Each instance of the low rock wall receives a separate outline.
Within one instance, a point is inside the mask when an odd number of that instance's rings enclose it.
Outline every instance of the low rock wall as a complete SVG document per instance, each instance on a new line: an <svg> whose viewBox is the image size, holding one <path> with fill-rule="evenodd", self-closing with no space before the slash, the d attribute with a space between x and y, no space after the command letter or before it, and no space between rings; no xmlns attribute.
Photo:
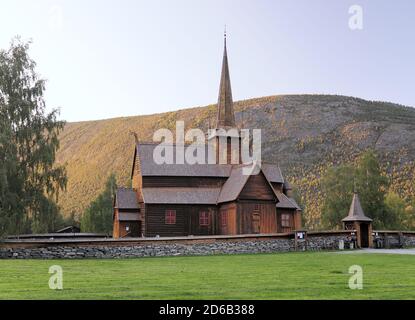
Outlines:
<svg viewBox="0 0 415 320"><path fill-rule="evenodd" d="M41 243L33 242L24 242L2 243L0 247L0 258L23 259L50 259L97 258L130 258L137 257L170 256L208 255L219 254L244 254L269 253L293 251L338 249L340 240L346 241L350 233L344 232L335 233L329 232L308 235L307 241L299 241L296 245L292 235L278 236L249 237L209 238L198 237L190 238L183 238L167 241L161 238L157 240L140 240L122 243L115 240L90 242L75 242L71 241L58 243L48 242Z"/></svg>

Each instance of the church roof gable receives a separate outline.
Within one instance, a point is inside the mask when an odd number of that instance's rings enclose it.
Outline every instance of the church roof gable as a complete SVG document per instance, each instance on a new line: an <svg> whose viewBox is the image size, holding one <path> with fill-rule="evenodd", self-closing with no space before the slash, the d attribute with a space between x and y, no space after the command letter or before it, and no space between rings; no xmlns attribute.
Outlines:
<svg viewBox="0 0 415 320"><path fill-rule="evenodd" d="M235 165L232 169L231 174L228 179L223 186L220 194L218 199L218 203L233 201L237 199L240 195L244 188L248 182L251 175L247 175L243 173L243 168L252 166L250 165ZM275 195L275 191L270 183L271 182L268 178L263 171L263 167L261 166L259 174L260 176L262 173L273 195Z"/></svg>

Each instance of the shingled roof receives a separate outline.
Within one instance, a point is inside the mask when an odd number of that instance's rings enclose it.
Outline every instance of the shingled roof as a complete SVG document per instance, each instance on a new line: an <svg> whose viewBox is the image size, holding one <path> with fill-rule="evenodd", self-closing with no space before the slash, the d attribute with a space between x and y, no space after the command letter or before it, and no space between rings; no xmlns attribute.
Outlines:
<svg viewBox="0 0 415 320"><path fill-rule="evenodd" d="M232 165L214 164L208 164L209 145L205 144L205 164L188 164L185 160L184 164L159 164L154 161L153 155L154 149L160 144L148 143L139 143L136 147L136 153L139 157L142 176L185 176L208 177L229 177ZM174 161L176 158L176 144L171 144L162 146L166 148L167 152L172 152ZM214 155L216 153L210 153Z"/></svg>
<svg viewBox="0 0 415 320"><path fill-rule="evenodd" d="M139 209L139 207L137 199L136 191L130 188L123 188L121 187L116 190L115 204L115 208L122 209Z"/></svg>
<svg viewBox="0 0 415 320"><path fill-rule="evenodd" d="M244 175L242 171L243 171L243 166L236 166L232 169L231 174L227 180L222 187L217 203L221 203L235 200L238 196L248 180L250 176L248 175Z"/></svg>
<svg viewBox="0 0 415 320"><path fill-rule="evenodd" d="M148 204L216 204L220 192L220 188L166 188L142 188L143 194L144 202Z"/></svg>
<svg viewBox="0 0 415 320"><path fill-rule="evenodd" d="M278 191L277 190L276 194L279 201L276 206L278 208L293 209L302 210L293 198L290 198L283 193Z"/></svg>
<svg viewBox="0 0 415 320"><path fill-rule="evenodd" d="M223 164L208 164L208 157L211 147L208 143L204 146L205 158L205 164L188 164L185 160L184 164L159 164L154 161L153 155L154 149L160 144L152 143L138 143L136 146L136 156L139 156L141 172L142 176L183 176L206 177L230 177L232 168L239 165ZM269 182L284 183L284 180L280 168L276 165L264 162L262 162L261 169ZM172 152L173 159L176 159L176 144L171 144L162 146L169 152ZM189 146L186 144L185 148ZM213 151L211 154L215 154Z"/></svg>
<svg viewBox="0 0 415 320"><path fill-rule="evenodd" d="M118 220L121 221L138 221L142 220L140 214L137 212L119 212L118 215Z"/></svg>
<svg viewBox="0 0 415 320"><path fill-rule="evenodd" d="M374 221L365 215L363 210L357 193L355 191L351 205L348 216L346 218L342 219L343 222L354 221L365 221L369 222Z"/></svg>
<svg viewBox="0 0 415 320"><path fill-rule="evenodd" d="M267 163L262 163L261 167L262 171L269 182L282 183L284 183L284 179L280 168L276 165Z"/></svg>

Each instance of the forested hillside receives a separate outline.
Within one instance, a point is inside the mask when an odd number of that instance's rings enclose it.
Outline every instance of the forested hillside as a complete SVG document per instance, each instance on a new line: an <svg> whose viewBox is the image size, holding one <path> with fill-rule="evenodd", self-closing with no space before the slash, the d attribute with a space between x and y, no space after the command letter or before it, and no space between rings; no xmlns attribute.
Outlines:
<svg viewBox="0 0 415 320"><path fill-rule="evenodd" d="M376 150L384 168L384 172L391 180L391 189L408 200L414 196L415 161L415 109L390 103L373 102L351 97L328 95L288 95L265 97L235 102L236 122L246 128L262 128L263 159L279 164L288 180L299 189L306 207L306 221L309 228L319 226L323 195L320 186L320 177L330 166L353 162L360 153L370 147ZM130 132L135 131L141 141L151 141L153 132L160 128L174 129L176 120L184 120L187 128L197 127L206 130L210 122L214 124L216 105L201 107L154 115L128 117L86 122L68 123L60 136L61 144L57 157L59 163L66 163L68 174L68 187L66 192L60 195L59 204L66 215L72 212L80 215L91 201L104 189L106 180L111 173L115 173L119 184L128 186L134 148L134 140ZM138 106L137 113L141 112Z"/></svg>

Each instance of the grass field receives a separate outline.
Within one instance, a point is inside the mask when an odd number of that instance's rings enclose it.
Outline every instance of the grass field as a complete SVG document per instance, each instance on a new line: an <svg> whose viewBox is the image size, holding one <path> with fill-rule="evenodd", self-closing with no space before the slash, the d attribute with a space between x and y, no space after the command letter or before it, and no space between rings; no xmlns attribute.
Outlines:
<svg viewBox="0 0 415 320"><path fill-rule="evenodd" d="M97 260L0 260L0 299L415 299L415 256L403 255L364 254L310 253L283 253L279 254L156 258ZM363 269L363 280L364 288L360 290L352 290L348 288L349 275L348 270L351 265L360 265ZM49 277L48 268L55 264L63 267L63 290L51 290L48 286Z"/></svg>

